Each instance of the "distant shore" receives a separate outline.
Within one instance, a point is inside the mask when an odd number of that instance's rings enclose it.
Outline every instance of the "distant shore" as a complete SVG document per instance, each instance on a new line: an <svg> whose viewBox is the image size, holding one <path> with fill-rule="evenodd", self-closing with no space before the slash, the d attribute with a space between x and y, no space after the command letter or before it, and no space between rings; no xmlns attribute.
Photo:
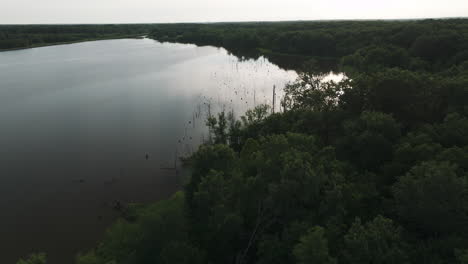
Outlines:
<svg viewBox="0 0 468 264"><path fill-rule="evenodd" d="M85 42L104 40L123 39L141 39L146 37L146 35L142 35L141 34L137 35L133 35L113 36L97 38L89 38L80 40L64 42L44 43L29 46L25 47L21 47L6 49L0 49L0 52L13 51L18 50L22 50L36 48L52 46L63 45L73 44Z"/></svg>

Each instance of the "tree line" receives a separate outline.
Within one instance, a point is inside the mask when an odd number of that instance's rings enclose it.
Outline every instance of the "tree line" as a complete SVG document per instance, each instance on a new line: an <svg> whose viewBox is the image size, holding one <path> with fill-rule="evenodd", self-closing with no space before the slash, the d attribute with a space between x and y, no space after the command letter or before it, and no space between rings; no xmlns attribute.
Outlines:
<svg viewBox="0 0 468 264"><path fill-rule="evenodd" d="M263 55L272 53L281 54L291 54L311 57L340 59L346 56L353 56L346 61L354 64L365 63L359 60L378 60L371 63L384 61L389 66L403 66L407 68L422 70L441 70L465 62L468 58L468 19L447 19L440 20L373 21L344 21L280 22L232 23L198 24L159 24L151 31L151 36L156 40L218 46L226 48L234 53L241 51L252 50L260 51Z"/></svg>
<svg viewBox="0 0 468 264"><path fill-rule="evenodd" d="M143 34L147 34L150 30L151 25L139 24L133 25L0 25L0 50L16 49L50 45L90 40L107 39L127 37L136 37Z"/></svg>

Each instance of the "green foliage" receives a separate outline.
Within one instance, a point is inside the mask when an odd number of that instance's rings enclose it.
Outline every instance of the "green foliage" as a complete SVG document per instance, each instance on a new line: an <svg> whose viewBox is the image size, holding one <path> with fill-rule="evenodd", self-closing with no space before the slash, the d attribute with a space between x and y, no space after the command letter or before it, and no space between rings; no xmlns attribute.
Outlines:
<svg viewBox="0 0 468 264"><path fill-rule="evenodd" d="M204 262L205 254L197 248L189 244L185 241L181 242L169 242L160 253L161 257L161 263L166 264L178 263L183 264L202 264L206 262Z"/></svg>
<svg viewBox="0 0 468 264"><path fill-rule="evenodd" d="M339 98L343 91L347 86L347 82L336 83L332 81L326 82L322 81L324 76L318 76L307 73L301 73L296 81L296 82L286 85L285 90L285 97L283 98L282 105L285 110L292 110L308 108L314 111L330 111L338 108Z"/></svg>
<svg viewBox="0 0 468 264"><path fill-rule="evenodd" d="M447 115L443 123L435 127L437 135L436 136L440 143L447 147L454 146L468 146L468 118L464 117L457 113L452 113Z"/></svg>
<svg viewBox="0 0 468 264"><path fill-rule="evenodd" d="M468 264L468 250L456 250L455 252L457 257L458 263L461 264Z"/></svg>
<svg viewBox="0 0 468 264"><path fill-rule="evenodd" d="M466 224L468 220L468 188L466 176L459 177L456 172L458 167L447 162L425 162L414 167L394 185L393 190L395 197L396 209L400 217L404 220L406 224L414 230L420 230L429 235L436 235L449 234L453 232L457 232L466 231Z"/></svg>
<svg viewBox="0 0 468 264"><path fill-rule="evenodd" d="M378 71L388 67L389 68L397 67L404 68L410 68L410 58L408 53L405 49L393 46L387 46L375 45L373 46L369 46L356 51L354 54L343 57L341 64L342 68L350 71L365 72Z"/></svg>
<svg viewBox="0 0 468 264"><path fill-rule="evenodd" d="M184 216L184 195L179 192L174 195L171 199L158 202L141 209L137 209L137 218L135 222L128 222L122 219L116 222L106 233L106 235L102 242L96 250L84 255L77 256L77 264L96 264L129 263L167 263L168 259L173 259L176 251L186 254L177 258L184 263L188 263L187 257L191 259L192 263L203 263L204 254L195 247L188 243L188 230L187 223Z"/></svg>
<svg viewBox="0 0 468 264"><path fill-rule="evenodd" d="M432 122L441 120L447 111L447 105L448 101L442 101L448 91L444 91L440 89L446 80L440 79L428 74L393 68L391 69L387 68L379 71L367 74L360 74L356 75L351 85L354 88L346 90L343 96L343 104L347 109L360 112L366 110L378 111L391 114L406 125L413 125L424 122Z"/></svg>
<svg viewBox="0 0 468 264"><path fill-rule="evenodd" d="M328 251L328 242L325 236L325 230L321 227L317 226L309 230L308 233L300 238L300 242L295 246L293 252L298 264L307 264L311 263L324 264L332 264L337 263L335 259L331 258Z"/></svg>
<svg viewBox="0 0 468 264"><path fill-rule="evenodd" d="M347 233L344 238L345 246L344 262L347 263L397 264L408 263L408 258L405 252L406 248L401 237L401 228L395 226L392 220L379 216L378 216L373 220L362 226L360 219L356 219Z"/></svg>
<svg viewBox="0 0 468 264"><path fill-rule="evenodd" d="M193 194L189 209L195 243L207 249L213 262L229 262L239 258L244 259L251 255L249 241L258 240L267 229L281 222L288 223L298 218L309 217L317 219L321 217L319 211L310 210L321 205L321 194L343 180L343 176L339 174L340 163L335 159L332 149L325 149L317 153L318 148L313 137L297 134L287 134L262 138L258 140L249 140L245 145L239 158L231 157L230 166L225 166L219 170L212 169L199 179L198 187ZM194 156L193 167L196 171L201 170L206 171L202 167L212 167L213 163L205 163L203 159L197 158L202 152ZM212 152L222 147L218 145L211 147ZM196 180L192 177L191 184ZM212 241L218 241L215 245Z"/></svg>
<svg viewBox="0 0 468 264"><path fill-rule="evenodd" d="M244 116L241 117L244 126L247 126L255 124L260 122L266 118L269 115L270 107L269 105L262 104L257 106L253 109L249 110L248 109Z"/></svg>
<svg viewBox="0 0 468 264"><path fill-rule="evenodd" d="M214 143L217 144L227 144L228 136L228 131L227 133L228 125L228 121L227 119L224 111L223 111L218 114L218 118L212 117L214 116L209 116L206 123L209 129L210 135L214 135Z"/></svg>
<svg viewBox="0 0 468 264"><path fill-rule="evenodd" d="M47 264L46 255L47 254L41 253L37 254L34 254L30 255L28 259L25 260L21 259L16 263L19 264Z"/></svg>
<svg viewBox="0 0 468 264"><path fill-rule="evenodd" d="M400 126L392 116L377 112L363 112L358 120L345 122L344 127L345 136L337 142L337 146L338 152L342 158L350 161L360 168L370 170L376 170L387 161L392 159L393 151L392 147L395 142L400 136Z"/></svg>
<svg viewBox="0 0 468 264"><path fill-rule="evenodd" d="M233 112L229 112L226 117L226 113L223 111L217 114L217 118L213 116L209 116L206 121L206 124L209 130L210 136L209 143L220 144L229 144L233 148L238 151L239 151L241 147L240 142L242 135L241 129L246 127L253 126L258 124L267 117L270 113L270 108L268 105L260 104L253 109L247 110L244 116L241 116L242 122L236 119Z"/></svg>
<svg viewBox="0 0 468 264"><path fill-rule="evenodd" d="M78 254L76 259L76 263L81 264L114 264L117 262L113 261L106 262L100 257L98 257L94 251L91 251L85 254Z"/></svg>

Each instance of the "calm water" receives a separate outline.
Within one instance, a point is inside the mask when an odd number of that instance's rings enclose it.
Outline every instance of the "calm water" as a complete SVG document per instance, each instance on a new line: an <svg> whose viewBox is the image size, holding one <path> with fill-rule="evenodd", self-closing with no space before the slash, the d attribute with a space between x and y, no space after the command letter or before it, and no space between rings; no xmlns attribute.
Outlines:
<svg viewBox="0 0 468 264"><path fill-rule="evenodd" d="M206 136L204 124L208 103L214 112L224 108L239 114L259 103L270 103L273 85L279 88L296 78L296 73L282 70L265 59L242 61L221 49L178 44L162 44L150 39L100 41L0 53L0 262L8 264L31 252L47 251L51 264L72 263L73 256L80 250L90 249L96 243L117 214L111 210L112 201L133 202L146 202L166 197L181 187L174 171L160 169L174 166L174 155L186 155L195 149ZM278 100L282 93L277 88Z"/></svg>

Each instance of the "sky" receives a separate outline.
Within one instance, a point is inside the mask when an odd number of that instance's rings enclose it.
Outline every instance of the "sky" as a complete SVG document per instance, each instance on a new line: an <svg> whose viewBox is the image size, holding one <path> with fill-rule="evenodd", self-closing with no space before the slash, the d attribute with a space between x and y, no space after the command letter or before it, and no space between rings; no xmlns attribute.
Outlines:
<svg viewBox="0 0 468 264"><path fill-rule="evenodd" d="M61 23L65 24L88 23L128 23L193 22L248 21L305 20L340 19L391 19L414 18L468 17L468 0L284 0L280 1L274 0L0 0L0 24L50 24Z"/></svg>

